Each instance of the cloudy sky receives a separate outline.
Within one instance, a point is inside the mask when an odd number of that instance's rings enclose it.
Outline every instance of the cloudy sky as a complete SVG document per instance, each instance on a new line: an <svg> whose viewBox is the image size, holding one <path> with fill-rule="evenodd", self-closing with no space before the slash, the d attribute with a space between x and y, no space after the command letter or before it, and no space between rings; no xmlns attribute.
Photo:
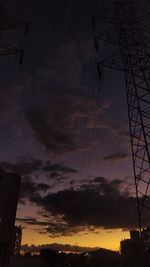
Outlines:
<svg viewBox="0 0 150 267"><path fill-rule="evenodd" d="M6 41L24 50L24 57L23 66L19 66L17 57L3 57L0 62L1 73L0 112L1 123L0 128L0 156L1 166L6 170L22 174L22 179L16 224L21 224L23 228L23 244L36 246L54 243L88 247L105 247L118 250L120 240L128 236L128 230L137 226L137 215L135 199L129 136L124 78L123 74L110 70L104 73L101 84L99 84L96 70L95 53L91 23L91 17L98 9L105 14L108 9L104 9L104 1L90 0L83 1L75 0L57 0L53 1L33 0L27 1L19 0L13 1L7 0L7 9L9 14L14 14L30 24L28 35L25 36L23 28L19 28L14 31L4 32L2 38Z"/></svg>

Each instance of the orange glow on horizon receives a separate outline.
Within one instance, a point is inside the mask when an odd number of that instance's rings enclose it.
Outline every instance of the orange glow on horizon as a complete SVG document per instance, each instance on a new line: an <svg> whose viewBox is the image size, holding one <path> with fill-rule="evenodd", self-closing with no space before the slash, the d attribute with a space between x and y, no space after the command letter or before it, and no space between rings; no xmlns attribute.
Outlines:
<svg viewBox="0 0 150 267"><path fill-rule="evenodd" d="M110 249L115 251L119 251L120 243L120 241L126 238L129 238L129 232L127 231L122 231L121 229L117 230L116 229L112 230L98 230L96 233L92 232L82 232L78 234L71 236L65 236L52 238L47 235L41 234L31 229L24 229L23 232L23 236L22 245L26 244L30 245L34 245L38 246L38 245L55 243L62 244L68 244L73 246L88 247L94 248L95 247Z"/></svg>

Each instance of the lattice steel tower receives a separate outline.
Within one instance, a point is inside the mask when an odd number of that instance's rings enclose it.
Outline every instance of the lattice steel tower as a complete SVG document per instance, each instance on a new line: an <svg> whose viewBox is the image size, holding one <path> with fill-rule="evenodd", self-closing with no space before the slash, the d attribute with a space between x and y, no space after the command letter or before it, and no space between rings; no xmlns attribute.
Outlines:
<svg viewBox="0 0 150 267"><path fill-rule="evenodd" d="M148 15L138 7L133 5L131 1L116 1L113 9L105 12L109 15L96 14L93 18L93 23L95 30L95 44L97 56L97 65L98 73L100 80L104 67L115 69L124 72L125 76L128 110L129 123L134 173L136 192L138 211L139 228L140 232L150 226L150 211L148 212L150 208L150 129L150 31L147 27L148 23ZM98 26L99 20L102 25L103 31L104 32L100 33L96 30L101 28Z"/></svg>
<svg viewBox="0 0 150 267"><path fill-rule="evenodd" d="M2 41L2 36L3 38L4 34L1 34L9 30L13 30L20 27L24 27L25 31L26 34L28 30L28 23L26 23L12 16L8 16L6 11L3 5L3 4L0 3L0 35L1 33L0 39L0 58L1 56L14 55L18 55L20 56L20 60L19 61L21 65L23 58L23 50L18 48L11 44L6 43Z"/></svg>

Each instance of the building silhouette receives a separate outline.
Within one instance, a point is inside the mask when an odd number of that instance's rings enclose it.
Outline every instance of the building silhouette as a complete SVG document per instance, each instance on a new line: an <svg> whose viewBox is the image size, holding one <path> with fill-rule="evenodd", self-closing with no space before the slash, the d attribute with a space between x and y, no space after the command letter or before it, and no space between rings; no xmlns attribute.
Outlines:
<svg viewBox="0 0 150 267"><path fill-rule="evenodd" d="M21 246L22 238L22 230L21 226L15 226L14 231L14 255L20 255Z"/></svg>
<svg viewBox="0 0 150 267"><path fill-rule="evenodd" d="M120 249L123 261L126 267L130 266L135 267L146 267L147 265L148 259L148 255L143 242L141 238L140 239L140 235L139 231L133 230L135 231L130 231L130 237L129 239L125 239L120 242Z"/></svg>
<svg viewBox="0 0 150 267"><path fill-rule="evenodd" d="M6 172L1 169L0 170L0 266L5 267L9 266L9 263L10 257L13 253L14 230L14 226L16 214L17 205L19 193L20 183L21 179L20 175L13 173Z"/></svg>

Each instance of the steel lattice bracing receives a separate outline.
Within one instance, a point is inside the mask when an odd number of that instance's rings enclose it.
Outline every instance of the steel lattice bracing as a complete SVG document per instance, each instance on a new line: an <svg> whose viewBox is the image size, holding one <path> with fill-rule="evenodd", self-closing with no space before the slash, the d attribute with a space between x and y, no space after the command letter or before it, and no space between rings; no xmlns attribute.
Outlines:
<svg viewBox="0 0 150 267"><path fill-rule="evenodd" d="M106 67L122 71L125 73L126 88L127 95L128 111L130 131L133 164L138 210L139 227L140 231L150 226L150 210L150 129L150 48L150 31L145 27L146 23L146 17L142 11L135 7L133 5L130 1L119 1L115 3L114 9L111 12L111 17L106 20L106 27L102 34L95 32L95 45L97 53L97 64L98 72L100 79L104 67ZM97 14L93 19L95 27L97 20L101 20L101 15ZM105 55L104 48L101 54L101 47L107 47Z"/></svg>
<svg viewBox="0 0 150 267"><path fill-rule="evenodd" d="M1 35L4 31L9 30L11 30L16 28L23 27L25 28L25 33L27 33L28 28L28 24L14 17L8 17L3 5L1 3L0 5L0 31ZM20 61L19 59L20 64L22 63L23 55L23 50L22 50L18 48L13 45L5 43L4 42L0 40L0 58L1 56L12 55L19 55L20 57Z"/></svg>

